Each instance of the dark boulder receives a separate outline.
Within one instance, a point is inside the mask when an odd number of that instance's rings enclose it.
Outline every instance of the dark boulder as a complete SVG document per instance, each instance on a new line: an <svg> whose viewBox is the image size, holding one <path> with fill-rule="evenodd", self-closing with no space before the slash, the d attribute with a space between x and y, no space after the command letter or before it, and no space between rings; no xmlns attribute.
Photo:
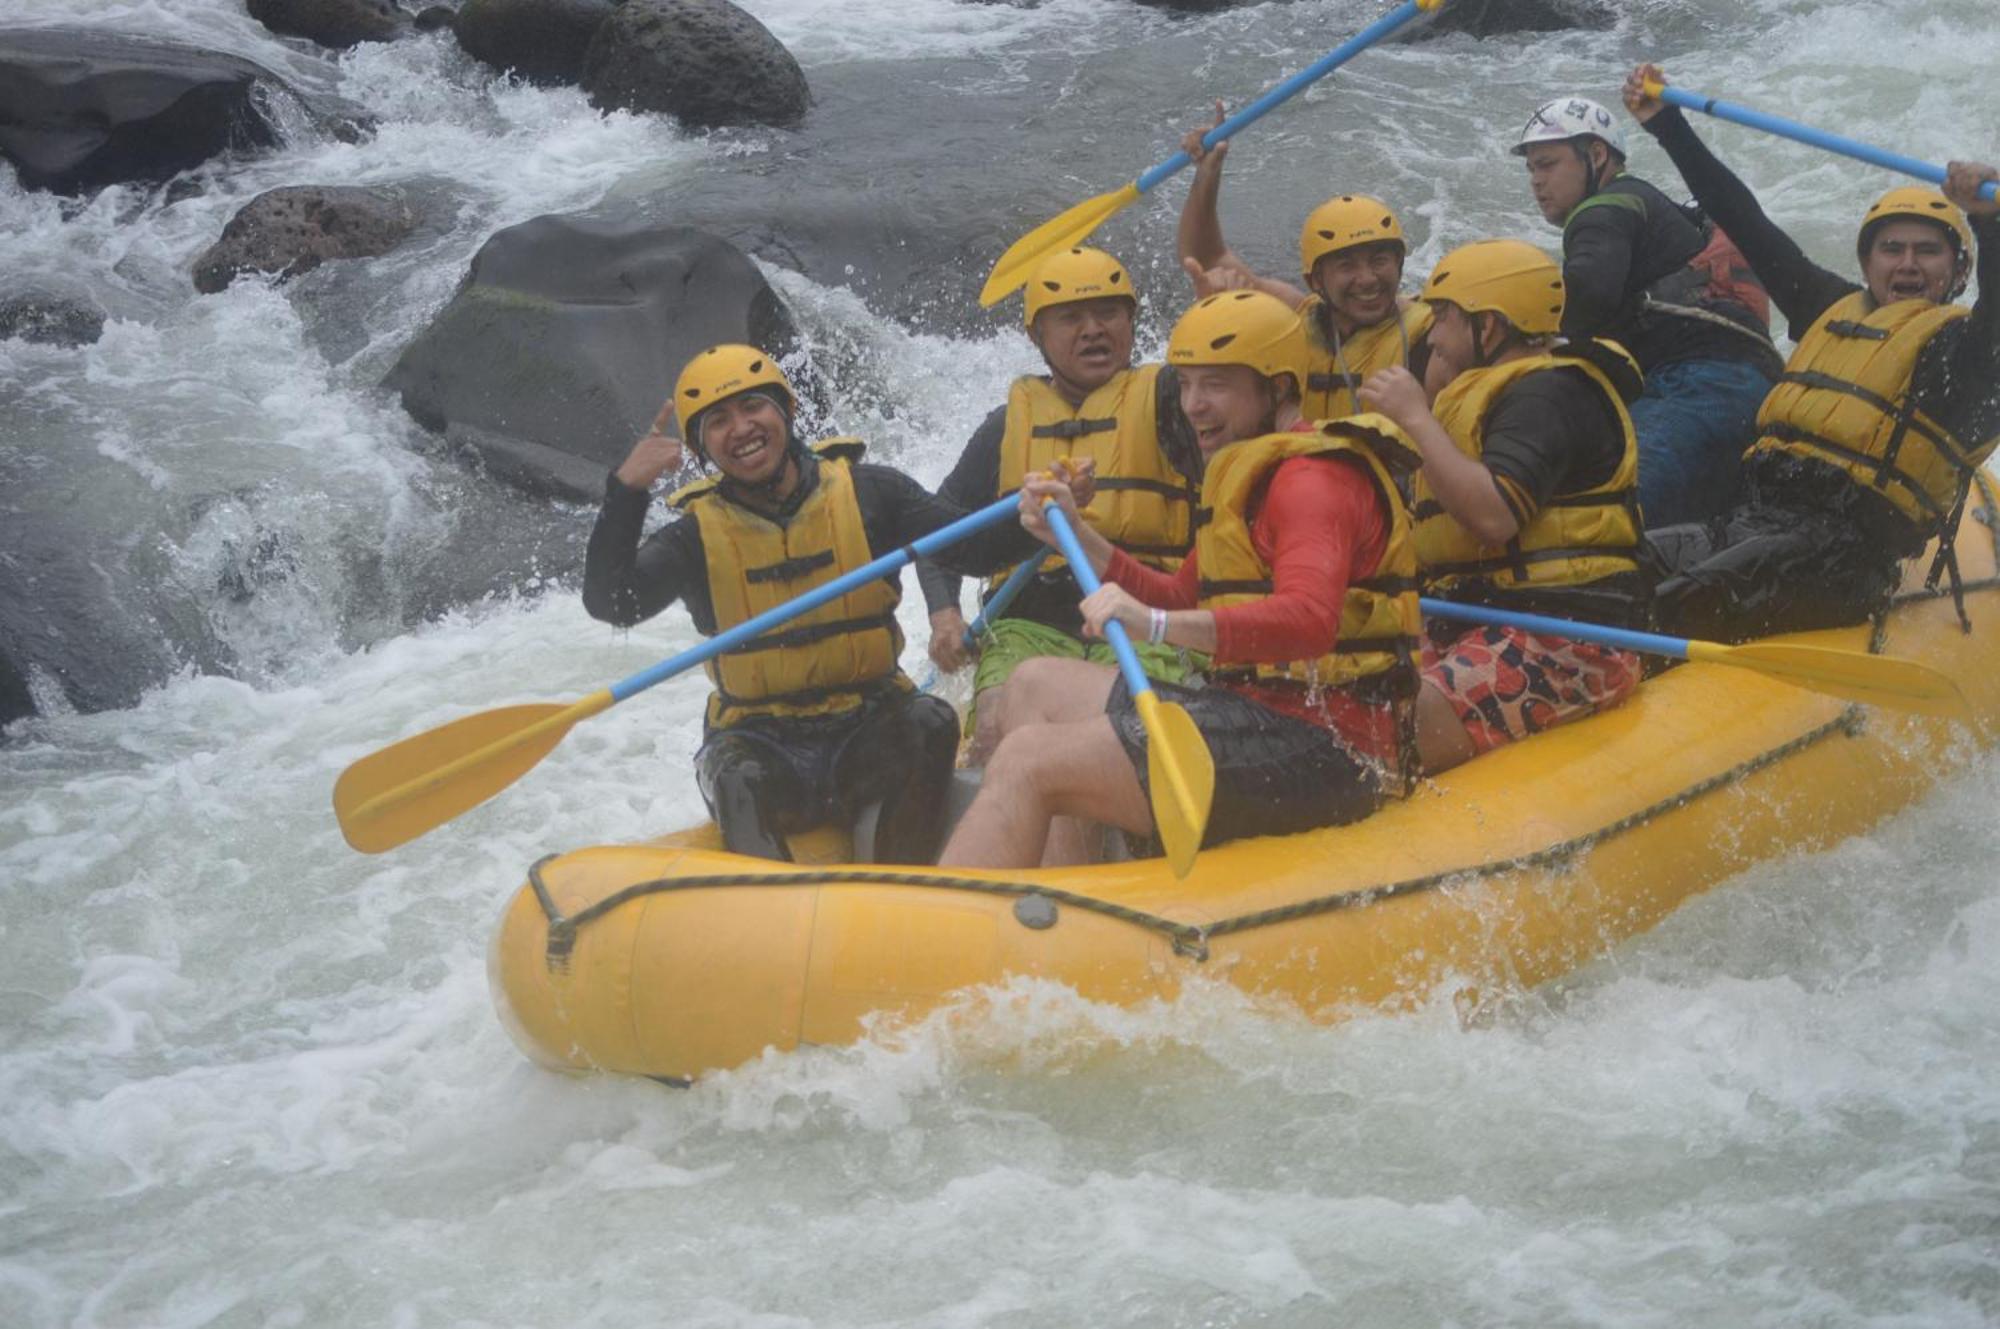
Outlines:
<svg viewBox="0 0 2000 1329"><path fill-rule="evenodd" d="M536 84L577 84L583 77L586 53L597 30L615 10L611 0L468 0L458 14L454 26L460 45L476 59L497 69L514 72Z"/></svg>
<svg viewBox="0 0 2000 1329"><path fill-rule="evenodd" d="M0 729L13 721L38 713L33 692L24 671L4 653L0 653Z"/></svg>
<svg viewBox="0 0 2000 1329"><path fill-rule="evenodd" d="M404 353L385 380L418 422L481 455L496 474L539 493L592 500L601 492L604 472L620 461L656 415L683 363L697 351L716 342L749 342L781 354L794 339L790 316L753 263L716 237L686 227L570 216L546 216L500 231L481 248L457 294Z"/></svg>
<svg viewBox="0 0 2000 1329"><path fill-rule="evenodd" d="M0 339L17 338L30 342L73 347L93 344L100 338L106 318L105 311L84 293L41 283L28 283L0 292Z"/></svg>
<svg viewBox="0 0 2000 1329"><path fill-rule="evenodd" d="M417 11L412 20L412 25L416 31L426 33L444 29L454 29L457 19L457 11L446 5L432 5Z"/></svg>
<svg viewBox="0 0 2000 1329"><path fill-rule="evenodd" d="M811 100L805 76L790 52L756 19L725 0L627 0L598 28L586 55L582 84L599 108L670 113L689 126L706 127L747 124L791 125L803 118Z"/></svg>
<svg viewBox="0 0 2000 1329"><path fill-rule="evenodd" d="M1454 0L1414 31L1418 40L1455 33L1484 38L1520 33L1563 31L1574 29L1609 29L1617 16L1605 0Z"/></svg>
<svg viewBox="0 0 2000 1329"><path fill-rule="evenodd" d="M249 15L274 33L305 38L329 47L348 48L366 41L389 41L401 34L410 17L390 0L246 0Z"/></svg>
<svg viewBox="0 0 2000 1329"><path fill-rule="evenodd" d="M380 255L398 246L416 226L417 217L400 191L385 188L294 186L269 191L251 200L230 219L217 242L196 259L193 278L196 289L206 294L221 291L242 271L272 273L287 278L312 270L326 260Z"/></svg>
<svg viewBox="0 0 2000 1329"><path fill-rule="evenodd" d="M163 182L222 153L273 147L285 139L280 126L290 108L323 132L354 142L370 127L365 117L308 101L270 71L249 60L171 43L82 29L0 30L0 154L13 164L24 187L73 194L124 181Z"/></svg>

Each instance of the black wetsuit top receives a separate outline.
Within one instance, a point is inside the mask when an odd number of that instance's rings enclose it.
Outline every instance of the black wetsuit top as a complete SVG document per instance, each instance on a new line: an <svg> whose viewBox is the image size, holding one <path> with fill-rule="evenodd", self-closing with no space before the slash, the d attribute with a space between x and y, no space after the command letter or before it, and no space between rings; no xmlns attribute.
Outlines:
<svg viewBox="0 0 2000 1329"><path fill-rule="evenodd" d="M585 610L595 619L626 627L645 620L683 599L696 629L706 636L715 634L716 624L699 522L677 519L641 540L650 494L623 484L614 473L608 477L604 499L588 543L583 592ZM852 477L871 556L880 557L968 514L966 510L934 496L911 478L890 467L862 462L853 465ZM971 535L933 556L961 573L976 576L1031 556L1041 546L1011 518ZM769 514L781 521L797 511L818 484L818 457L807 455L801 462L801 483L779 513ZM721 489L726 498L731 486L725 480Z"/></svg>
<svg viewBox="0 0 2000 1329"><path fill-rule="evenodd" d="M1667 107L1643 126L1666 150L1704 211L1730 235L1788 322L1792 338L1800 338L1831 305L1862 288L1857 282L1814 264L1785 232L1770 220L1747 187L1709 151L1678 108ZM1924 348L1914 368L1911 395L1919 408L1971 448L2000 433L2000 221L1975 217L1970 220L1976 238L1978 295L1970 317L1946 324ZM1764 454L1756 454L1753 466L1769 465ZM1774 486L1766 489L1767 500L1780 489Z"/></svg>
<svg viewBox="0 0 2000 1329"><path fill-rule="evenodd" d="M1480 461L1496 478L1496 489L1519 524L1525 527L1555 496L1586 492L1611 480L1624 458L1624 428L1602 390L1579 368L1561 367L1527 375L1511 385L1491 408L1482 437ZM1642 626L1651 580L1642 573L1619 573L1585 585L1541 589L1468 586L1456 593L1459 598L1520 610L1626 626ZM1425 620L1433 639L1446 642L1467 631L1470 625L1441 619Z"/></svg>
<svg viewBox="0 0 2000 1329"><path fill-rule="evenodd" d="M936 494L947 502L975 509L999 497L1000 454L1005 432L1007 407L1003 404L995 408L975 430L956 465L940 485ZM1071 573L1065 570L1035 576L1006 608L1002 616L1037 621L1074 635L1081 633L1080 596ZM1177 382L1171 368L1163 367L1156 377L1156 417L1161 446L1169 460L1196 488L1201 470L1200 455L1192 429L1181 410ZM928 612L960 607L961 578L957 571L925 560L918 563L918 578Z"/></svg>
<svg viewBox="0 0 2000 1329"><path fill-rule="evenodd" d="M1621 342L1647 373L1665 364L1692 359L1753 360L1775 369L1779 358L1766 340L1701 319L1645 307L1647 291L1663 279L1681 274L1708 243L1700 210L1676 204L1652 184L1631 175L1618 175L1572 212L1563 231L1565 306L1560 330L1570 338L1601 337ZM1733 301L1712 311L1755 328L1759 321L1750 309Z"/></svg>

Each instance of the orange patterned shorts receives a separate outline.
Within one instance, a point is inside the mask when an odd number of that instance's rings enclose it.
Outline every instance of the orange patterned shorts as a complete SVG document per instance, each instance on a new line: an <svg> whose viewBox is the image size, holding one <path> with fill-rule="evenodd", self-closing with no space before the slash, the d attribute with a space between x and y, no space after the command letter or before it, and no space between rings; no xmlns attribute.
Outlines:
<svg viewBox="0 0 2000 1329"><path fill-rule="evenodd" d="M1640 658L1636 654L1509 627L1487 626L1471 629L1442 647L1427 643L1423 658L1423 680L1449 699L1479 754L1616 705L1630 695L1641 678Z"/></svg>

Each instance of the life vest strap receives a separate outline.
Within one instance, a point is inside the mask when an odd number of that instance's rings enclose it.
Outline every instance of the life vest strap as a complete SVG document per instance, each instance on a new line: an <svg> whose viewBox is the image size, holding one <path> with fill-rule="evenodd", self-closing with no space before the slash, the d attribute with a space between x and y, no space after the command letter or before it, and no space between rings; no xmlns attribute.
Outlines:
<svg viewBox="0 0 2000 1329"><path fill-rule="evenodd" d="M1827 322L1824 329L1833 335L1854 339L1878 341L1888 341L1894 333L1889 329L1851 320L1835 319Z"/></svg>
<svg viewBox="0 0 2000 1329"><path fill-rule="evenodd" d="M1175 502L1190 503L1194 500L1187 487L1151 479L1127 477L1108 477L1095 481L1094 488L1099 492L1138 491L1156 494Z"/></svg>
<svg viewBox="0 0 2000 1329"><path fill-rule="evenodd" d="M1609 559L1622 559L1637 565L1638 546L1634 545L1511 550L1497 558L1438 564L1425 568L1426 578L1433 581L1447 577L1473 575L1520 568L1531 564L1564 560Z"/></svg>
<svg viewBox="0 0 2000 1329"><path fill-rule="evenodd" d="M808 645L837 636L858 634L879 629L894 634L897 622L892 614L879 614L836 620L779 630L759 636L738 647L721 653L726 656L738 656Z"/></svg>
<svg viewBox="0 0 2000 1329"><path fill-rule="evenodd" d="M1422 587L1420 578L1412 576L1379 575L1354 580L1350 584L1351 588L1390 596L1420 592Z"/></svg>
<svg viewBox="0 0 2000 1329"><path fill-rule="evenodd" d="M715 691L723 709L751 709L777 706L792 707L808 706L837 697L853 697L858 701L881 686L883 682L894 678L893 674L883 679L854 684L806 688L754 698L735 696L716 684Z"/></svg>
<svg viewBox="0 0 2000 1329"><path fill-rule="evenodd" d="M1877 471L1876 489L1884 488L1883 481L1893 481L1914 497L1918 504L1935 520L1942 522L1947 514L1919 483L1900 469L1892 466L1884 470L1879 466L1880 458L1840 445L1811 432L1778 421L1765 426L1766 435L1784 442L1798 443ZM1948 460L1962 471L1968 470L1958 457L1946 453Z"/></svg>
<svg viewBox="0 0 2000 1329"><path fill-rule="evenodd" d="M773 582L791 582L820 569L833 565L837 557L832 549L826 549L815 553L802 555L773 564L744 569L744 580L752 585Z"/></svg>
<svg viewBox="0 0 2000 1329"><path fill-rule="evenodd" d="M1078 418L1030 427L1030 437L1071 439L1094 433L1112 431L1118 427L1118 420L1114 417Z"/></svg>
<svg viewBox="0 0 2000 1329"><path fill-rule="evenodd" d="M1202 597L1243 594L1271 594L1274 589L1273 582L1268 578L1260 579L1212 580L1204 578L1199 580L1198 593Z"/></svg>

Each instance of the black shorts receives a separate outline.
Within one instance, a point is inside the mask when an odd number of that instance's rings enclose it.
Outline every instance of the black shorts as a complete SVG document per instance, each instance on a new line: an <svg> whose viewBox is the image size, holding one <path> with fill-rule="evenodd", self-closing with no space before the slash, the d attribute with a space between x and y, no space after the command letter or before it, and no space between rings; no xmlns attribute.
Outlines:
<svg viewBox="0 0 2000 1329"><path fill-rule="evenodd" d="M768 773L764 780L772 795L766 810L776 828L791 835L826 825L851 823L861 809L883 798L924 763L912 740L912 711L935 711L932 722L956 734L957 719L948 702L927 694L895 691L872 697L854 710L833 716L757 717L708 734L695 758L698 788L714 813L714 784L726 767L748 759L762 764ZM949 759L935 775L940 785L951 777Z"/></svg>
<svg viewBox="0 0 2000 1329"><path fill-rule="evenodd" d="M1239 838L1285 834L1361 820L1379 808L1384 798L1380 771L1325 728L1280 713L1221 686L1194 688L1158 682L1153 686L1161 701L1185 708L1207 743L1215 766L1215 794L1203 842L1206 847ZM1148 797L1148 739L1122 673L1109 694L1106 711Z"/></svg>

